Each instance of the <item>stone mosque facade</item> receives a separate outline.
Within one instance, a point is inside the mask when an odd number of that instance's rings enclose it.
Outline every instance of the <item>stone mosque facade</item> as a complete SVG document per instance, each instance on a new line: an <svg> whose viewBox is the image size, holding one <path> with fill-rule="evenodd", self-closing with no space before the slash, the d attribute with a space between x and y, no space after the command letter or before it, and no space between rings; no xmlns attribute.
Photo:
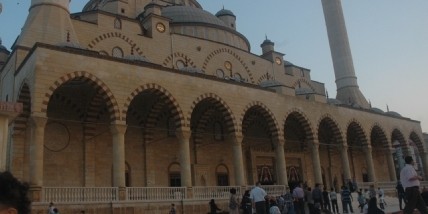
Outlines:
<svg viewBox="0 0 428 214"><path fill-rule="evenodd" d="M20 179L30 183L33 202L43 202L44 188L67 187L117 187L121 190L130 187L177 187L250 186L259 180L265 185L294 185L300 182L317 183L336 188L349 180L359 182L396 182L403 155L415 155L419 173L428 177L427 149L419 122L402 116L398 113L372 108L358 88L339 0L322 1L337 83L337 99L328 98L323 83L312 80L310 70L293 64L275 49L274 42L267 39L261 44L262 55L251 54L249 41L237 29L236 16L229 10L223 9L214 15L204 10L196 0L90 0L80 13L69 14L69 0L32 0L27 20L11 50L0 46L0 101L22 103L22 112L9 122L8 137L2 143L4 150L2 165Z"/></svg>

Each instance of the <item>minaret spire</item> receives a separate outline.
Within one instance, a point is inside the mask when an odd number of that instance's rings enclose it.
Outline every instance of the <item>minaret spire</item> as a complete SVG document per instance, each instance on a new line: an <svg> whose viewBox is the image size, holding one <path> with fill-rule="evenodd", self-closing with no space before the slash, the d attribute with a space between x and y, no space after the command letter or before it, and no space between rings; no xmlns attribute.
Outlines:
<svg viewBox="0 0 428 214"><path fill-rule="evenodd" d="M369 105L366 99L360 90L358 85L353 63L344 17L342 9L341 0L321 0L323 8L329 41L336 81L337 91L336 98L344 103L356 104L363 108L369 108Z"/></svg>

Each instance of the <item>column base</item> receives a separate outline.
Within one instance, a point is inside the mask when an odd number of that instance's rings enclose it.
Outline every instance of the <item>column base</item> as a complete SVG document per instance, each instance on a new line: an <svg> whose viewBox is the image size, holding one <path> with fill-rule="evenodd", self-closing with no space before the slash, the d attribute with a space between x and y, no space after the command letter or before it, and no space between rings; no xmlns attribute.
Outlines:
<svg viewBox="0 0 428 214"><path fill-rule="evenodd" d="M34 202L41 202L42 200L42 187L36 186L30 186L29 191L29 196L31 201Z"/></svg>

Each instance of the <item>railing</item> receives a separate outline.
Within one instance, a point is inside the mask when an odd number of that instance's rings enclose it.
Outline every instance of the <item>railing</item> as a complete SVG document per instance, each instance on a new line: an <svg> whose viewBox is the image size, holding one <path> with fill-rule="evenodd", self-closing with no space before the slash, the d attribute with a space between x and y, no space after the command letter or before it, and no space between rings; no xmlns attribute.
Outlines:
<svg viewBox="0 0 428 214"><path fill-rule="evenodd" d="M186 188L182 187L130 187L126 189L127 200L133 201L152 200L180 200L186 198L187 198L187 192Z"/></svg>
<svg viewBox="0 0 428 214"><path fill-rule="evenodd" d="M211 187L194 187L192 188L193 192L193 198L196 199L206 199L204 200L213 199L224 199L229 198L231 189L234 188L237 190L237 195L242 195L240 188L241 187L225 186L213 186Z"/></svg>
<svg viewBox="0 0 428 214"><path fill-rule="evenodd" d="M228 199L230 196L230 190L234 187L237 191L237 195L242 196L245 190L251 190L254 186L239 187L241 186L213 186L207 187L193 187L188 189L184 187L130 187L126 188L126 201L166 201L188 199L204 200L217 199ZM62 203L81 202L110 202L119 200L119 188L113 187L101 187L97 188L85 187L45 187L43 190L43 202L58 202ZM263 186L268 195L275 196L282 195L285 191L285 186L276 185L274 186Z"/></svg>
<svg viewBox="0 0 428 214"><path fill-rule="evenodd" d="M118 189L113 187L92 187L94 188L88 187L84 188L80 187L45 187L43 193L43 200L46 202L82 202L80 201L89 202L105 202L118 201Z"/></svg>

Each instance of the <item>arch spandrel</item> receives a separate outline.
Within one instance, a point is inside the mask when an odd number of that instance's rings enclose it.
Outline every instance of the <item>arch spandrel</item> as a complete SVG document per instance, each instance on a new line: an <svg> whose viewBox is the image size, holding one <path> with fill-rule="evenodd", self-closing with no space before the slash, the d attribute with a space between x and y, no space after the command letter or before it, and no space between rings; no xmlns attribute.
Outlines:
<svg viewBox="0 0 428 214"><path fill-rule="evenodd" d="M52 84L50 86L45 93L40 111L40 112L45 113L47 112L49 102L52 96L56 90L64 84L75 79L81 80L87 83L97 91L102 97L107 106L111 122L121 119L119 108L117 101L113 94L109 88L101 79L90 73L85 71L74 71L76 72L69 73L64 75L59 78Z"/></svg>
<svg viewBox="0 0 428 214"><path fill-rule="evenodd" d="M254 101L246 105L244 109L241 113L239 121L240 121L242 133L244 133L244 128L245 130L244 124L243 126L245 116L251 109L256 108L257 111L260 111L267 120L268 124L269 131L272 133L272 138L275 139L283 139L284 137L282 133L280 133L280 129L275 116L272 112L266 105L261 102L257 101Z"/></svg>
<svg viewBox="0 0 428 214"><path fill-rule="evenodd" d="M164 100L173 112L171 112L173 117L174 117L176 127L179 128L183 128L185 125L185 120L183 112L178 102L172 94L167 90L161 86L157 84L153 83L148 84L142 85L135 89L127 98L124 105L122 112L123 118L122 116L122 121L126 122L127 120L127 116L129 109L130 106L133 100L141 93L147 91L149 91L160 97L160 99Z"/></svg>

